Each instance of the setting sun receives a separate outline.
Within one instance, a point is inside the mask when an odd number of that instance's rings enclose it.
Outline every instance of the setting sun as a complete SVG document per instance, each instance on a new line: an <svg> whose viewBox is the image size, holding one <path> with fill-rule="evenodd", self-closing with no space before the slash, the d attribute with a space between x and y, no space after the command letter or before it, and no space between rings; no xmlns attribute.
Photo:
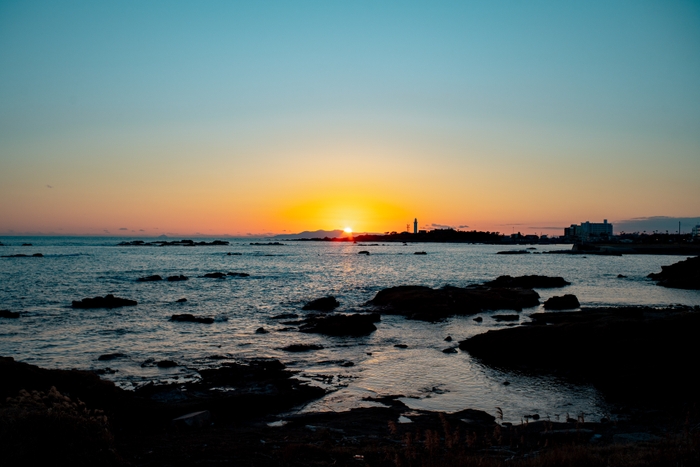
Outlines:
<svg viewBox="0 0 700 467"><path fill-rule="evenodd" d="M350 227L345 227L344 230L345 233L350 234L353 232L352 228Z"/></svg>

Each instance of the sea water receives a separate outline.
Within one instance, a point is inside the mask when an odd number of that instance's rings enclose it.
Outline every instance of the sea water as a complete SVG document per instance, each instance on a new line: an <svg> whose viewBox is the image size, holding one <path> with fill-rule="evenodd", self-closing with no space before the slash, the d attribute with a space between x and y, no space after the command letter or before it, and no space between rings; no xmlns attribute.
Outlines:
<svg viewBox="0 0 700 467"><path fill-rule="evenodd" d="M497 255L498 251L522 247L462 244L368 244L286 241L281 245L251 245L266 240L236 239L226 246L117 246L132 238L80 237L0 237L0 256L41 253L44 257L0 257L0 308L21 312L21 319L0 319L0 355L48 368L74 368L99 371L126 390L149 382L185 381L198 378L197 369L258 357L277 358L297 373L298 378L328 389L329 394L301 409L307 411L336 411L377 404L369 399L398 394L409 408L453 412L467 408L480 409L495 415L499 407L505 420L516 422L533 413L553 419L582 415L589 421L607 415L610 409L592 386L574 384L552 376L533 376L497 370L483 365L464 352L445 354L442 350L476 334L511 325L493 320L493 312L480 313L483 322L474 322L474 316L452 318L436 323L409 320L401 316L383 316L374 333L364 337L333 337L302 333L272 316L288 313L303 316L302 305L313 299L332 294L341 302L338 312L364 311L363 304L384 288L398 285L463 286L480 283L504 275L538 274L563 277L573 284L563 289L537 289L542 302L552 295L575 294L583 306L700 304L700 292L661 288L645 276L686 257L643 255L612 256L543 254L550 250L570 249L570 245L540 245L525 255ZM108 294L139 301L137 306L112 309L72 309L71 301ZM171 322L170 316L183 313L215 318L213 324ZM137 282L140 276L188 275L188 281ZM319 344L323 349L301 353L285 352L283 346L301 344ZM244 272L250 277L201 278L211 272ZM165 360L177 361L178 367L163 369L143 362ZM100 354L123 353L125 357L101 362ZM544 311L539 306L521 311L521 323L533 312ZM578 346L596 345L594 341L571 343ZM260 326L270 333L255 334ZM357 254L364 249L371 255Z"/></svg>

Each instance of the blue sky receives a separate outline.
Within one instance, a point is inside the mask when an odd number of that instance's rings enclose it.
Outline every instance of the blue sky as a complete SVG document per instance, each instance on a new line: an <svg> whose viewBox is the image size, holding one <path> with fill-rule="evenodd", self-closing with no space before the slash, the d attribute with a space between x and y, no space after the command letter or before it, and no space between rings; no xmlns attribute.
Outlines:
<svg viewBox="0 0 700 467"><path fill-rule="evenodd" d="M376 222L395 222L412 212L429 222L486 226L509 221L539 225L663 215L696 217L700 186L700 2L246 2L0 2L0 195L17 206L0 208L0 231L63 229L78 232L104 228L108 222L87 199L99 198L119 212L120 222L141 223L165 209L161 195L179 193L193 198L224 197L235 200L196 221L229 233L239 227L215 219L231 215L241 223L240 230L278 231L295 223L288 216L335 187L371 194L394 207L398 217L376 215ZM308 211L309 229L344 227ZM351 160L373 168L373 174L327 163L329 159ZM188 230L175 214L158 218L163 228ZM124 209L117 204L131 193L139 194L143 206ZM39 191L47 186L71 190L48 201ZM459 205L453 200L479 198L492 187L497 198ZM420 185L428 195L396 194L409 183ZM569 204L551 198L568 190L579 195ZM202 166L215 166L231 174L228 183ZM324 177L316 192L308 186ZM368 223L367 230L391 229ZM167 163L170 173L166 178L160 170ZM274 203L284 193L285 203Z"/></svg>

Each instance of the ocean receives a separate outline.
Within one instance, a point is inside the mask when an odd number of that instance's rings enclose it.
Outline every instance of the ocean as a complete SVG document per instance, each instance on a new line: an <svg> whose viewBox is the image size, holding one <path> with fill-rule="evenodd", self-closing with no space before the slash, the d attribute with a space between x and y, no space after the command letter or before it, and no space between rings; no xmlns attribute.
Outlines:
<svg viewBox="0 0 700 467"><path fill-rule="evenodd" d="M364 311L364 304L384 288L400 285L466 286L508 275L538 274L563 277L573 284L561 289L537 289L542 302L552 295L575 294L583 307L617 305L700 305L700 291L665 289L645 277L686 256L628 255L624 256L548 255L545 251L570 249L570 245L539 245L528 255L497 255L498 251L523 248L498 245L449 244L366 244L284 241L282 245L250 245L269 240L231 239L228 246L117 246L136 238L82 237L0 237L0 256L42 253L43 257L0 257L0 308L22 313L20 319L0 319L0 355L48 368L74 368L97 371L127 390L151 382L185 381L198 378L197 369L258 357L276 358L297 372L298 378L330 390L325 397L298 410L303 411L339 411L379 404L371 398L398 394L409 408L452 412L468 408L479 409L495 415L499 407L505 421L518 422L530 413L554 420L583 415L587 421L609 416L611 409L592 386L575 384L553 376L535 376L502 371L484 366L464 352L445 354L442 350L476 334L510 325L493 320L494 311L481 313L482 323L474 322L474 316L456 317L436 323L409 320L400 316L383 316L375 332L365 337L333 337L302 333L272 316L283 314L307 315L301 308L307 301L332 294L340 301L339 312ZM112 309L72 309L71 301L108 294L139 301L137 306ZM171 322L170 316L184 313L214 318L213 324ZM137 282L138 277L188 275L188 281ZM282 349L291 344L316 344L323 349L293 354ZM243 272L250 276L215 279L200 277L211 272ZM162 368L146 363L165 359L177 362L178 367ZM544 310L541 306L522 310L520 323L527 321L530 314ZM125 356L108 361L97 360L100 355L121 353ZM593 336L590 341L571 343L582 346L596 345ZM270 333L255 334L261 326ZM357 254L364 249L371 255Z"/></svg>

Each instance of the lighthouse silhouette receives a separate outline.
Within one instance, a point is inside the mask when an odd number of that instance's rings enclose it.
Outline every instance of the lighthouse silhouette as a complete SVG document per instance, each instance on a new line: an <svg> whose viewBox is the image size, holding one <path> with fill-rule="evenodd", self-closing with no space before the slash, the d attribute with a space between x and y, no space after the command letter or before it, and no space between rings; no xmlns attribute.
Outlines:
<svg viewBox="0 0 700 467"><path fill-rule="evenodd" d="M413 233L416 234L418 233L418 225L417 218L414 218L414 229Z"/></svg>

